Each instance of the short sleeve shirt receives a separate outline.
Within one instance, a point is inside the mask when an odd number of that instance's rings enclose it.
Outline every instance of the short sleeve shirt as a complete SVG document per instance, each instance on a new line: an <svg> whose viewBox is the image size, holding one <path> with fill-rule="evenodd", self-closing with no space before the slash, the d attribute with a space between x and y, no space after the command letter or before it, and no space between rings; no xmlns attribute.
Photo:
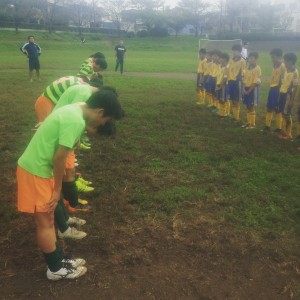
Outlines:
<svg viewBox="0 0 300 300"><path fill-rule="evenodd" d="M85 129L85 122L83 118L83 112L81 108L77 103L66 107L61 108L49 115L39 128L33 137L22 156L18 159L18 165L33 175L44 178L53 178L53 158L59 146L64 146L71 149L75 147Z"/></svg>
<svg viewBox="0 0 300 300"><path fill-rule="evenodd" d="M89 99L92 94L92 88L90 85L84 84L79 84L81 85L76 85L72 86L65 91L60 98L54 109L54 111L64 106L80 102L85 102Z"/></svg>
<svg viewBox="0 0 300 300"><path fill-rule="evenodd" d="M246 87L250 87L254 85L257 85L261 83L261 69L260 67L256 65L255 67L251 68L248 67L248 68L244 70L243 75L243 83Z"/></svg>
<svg viewBox="0 0 300 300"><path fill-rule="evenodd" d="M126 49L124 45L117 45L115 48L116 54L118 59L123 59L126 52Z"/></svg>

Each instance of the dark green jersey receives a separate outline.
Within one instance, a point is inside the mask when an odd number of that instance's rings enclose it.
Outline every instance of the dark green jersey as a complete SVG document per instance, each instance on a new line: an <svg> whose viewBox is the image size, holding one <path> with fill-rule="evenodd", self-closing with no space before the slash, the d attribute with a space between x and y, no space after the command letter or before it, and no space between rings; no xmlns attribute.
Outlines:
<svg viewBox="0 0 300 300"><path fill-rule="evenodd" d="M63 77L55 81L46 88L43 94L43 96L44 96L49 99L56 105L58 101L61 96L69 87L74 85L76 84L80 84L81 80L79 77L69 76L67 77Z"/></svg>
<svg viewBox="0 0 300 300"><path fill-rule="evenodd" d="M82 66L77 75L78 76L84 76L89 78L90 77L94 74L94 70L93 69L90 65L91 64L87 64L83 66Z"/></svg>

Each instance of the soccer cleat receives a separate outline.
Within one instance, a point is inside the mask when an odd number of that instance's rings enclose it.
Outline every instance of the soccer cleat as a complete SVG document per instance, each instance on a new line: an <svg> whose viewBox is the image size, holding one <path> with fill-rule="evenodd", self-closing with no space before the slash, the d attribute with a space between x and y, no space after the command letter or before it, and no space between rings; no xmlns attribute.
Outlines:
<svg viewBox="0 0 300 300"><path fill-rule="evenodd" d="M88 146L87 147L84 143L80 143L80 149L83 150L89 150L92 148Z"/></svg>
<svg viewBox="0 0 300 300"><path fill-rule="evenodd" d="M287 140L291 140L292 138L292 136L290 135L285 134L282 134L278 135L279 140L280 139Z"/></svg>
<svg viewBox="0 0 300 300"><path fill-rule="evenodd" d="M87 200L79 199L78 198L78 203L82 205L88 205L88 201Z"/></svg>
<svg viewBox="0 0 300 300"><path fill-rule="evenodd" d="M246 130L251 129L255 129L257 127L253 126L249 125L251 126L247 126L246 129Z"/></svg>
<svg viewBox="0 0 300 300"><path fill-rule="evenodd" d="M78 190L78 192L88 193L94 191L94 188L92 187L90 187L77 180L75 183L76 183L76 186Z"/></svg>
<svg viewBox="0 0 300 300"><path fill-rule="evenodd" d="M67 256L66 255L62 261L62 263L66 265L68 264L72 266L72 268L76 268L75 269L86 264L86 261L85 260L81 258L71 259L71 258Z"/></svg>
<svg viewBox="0 0 300 300"><path fill-rule="evenodd" d="M73 227L70 227L63 233L58 230L58 237L61 239L66 239L64 238L76 240L82 239L88 235L85 232L77 230L77 229Z"/></svg>
<svg viewBox="0 0 300 300"><path fill-rule="evenodd" d="M56 281L64 279L76 279L82 276L87 272L87 268L83 266L80 266L76 268L73 268L71 264L64 264L64 266L59 270L55 272L50 271L50 270L48 267L47 274L47 278L50 280Z"/></svg>
<svg viewBox="0 0 300 300"><path fill-rule="evenodd" d="M67 224L70 225L78 225L80 226L86 224L86 221L82 219L75 217L69 217L68 221L67 219Z"/></svg>
<svg viewBox="0 0 300 300"><path fill-rule="evenodd" d="M82 183L87 186L92 185L92 182L90 181L88 181L82 178L83 177L78 177L78 179L76 179Z"/></svg>
<svg viewBox="0 0 300 300"><path fill-rule="evenodd" d="M250 126L250 124L245 124L240 127L245 128L251 127Z"/></svg>
<svg viewBox="0 0 300 300"><path fill-rule="evenodd" d="M91 206L83 204L80 204L80 203L75 207L71 207L68 201L64 200L64 203L69 213L74 214L72 213L81 212L87 212L91 210ZM82 200L82 201L86 201L87 202L86 200ZM79 200L78 201L79 203Z"/></svg>
<svg viewBox="0 0 300 300"><path fill-rule="evenodd" d="M273 133L277 134L282 132L282 130L278 128L274 130L273 129Z"/></svg>
<svg viewBox="0 0 300 300"><path fill-rule="evenodd" d="M266 126L264 128L259 131L266 133L271 131L270 127Z"/></svg>

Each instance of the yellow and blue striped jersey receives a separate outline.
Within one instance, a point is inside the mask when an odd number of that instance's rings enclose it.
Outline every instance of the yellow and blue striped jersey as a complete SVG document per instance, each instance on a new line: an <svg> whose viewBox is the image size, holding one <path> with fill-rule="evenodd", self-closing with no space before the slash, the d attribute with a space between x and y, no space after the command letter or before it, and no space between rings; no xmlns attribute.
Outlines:
<svg viewBox="0 0 300 300"><path fill-rule="evenodd" d="M259 85L261 82L261 68L257 65L253 65L255 66L248 66L243 72L243 83L245 87L250 87L254 85Z"/></svg>
<svg viewBox="0 0 300 300"><path fill-rule="evenodd" d="M284 75L284 74L286 70L284 63L280 63L279 65L273 65L272 71L272 75L270 85L270 87L276 87L281 85Z"/></svg>
<svg viewBox="0 0 300 300"><path fill-rule="evenodd" d="M246 65L245 60L240 57L241 58L236 59L232 59L229 64L228 75L228 80L236 80L241 79L242 74L246 67Z"/></svg>
<svg viewBox="0 0 300 300"><path fill-rule="evenodd" d="M282 84L280 90L281 93L288 93L292 91L294 87L296 87L299 83L299 76L298 71L295 67L295 69L291 71L286 70L283 77Z"/></svg>

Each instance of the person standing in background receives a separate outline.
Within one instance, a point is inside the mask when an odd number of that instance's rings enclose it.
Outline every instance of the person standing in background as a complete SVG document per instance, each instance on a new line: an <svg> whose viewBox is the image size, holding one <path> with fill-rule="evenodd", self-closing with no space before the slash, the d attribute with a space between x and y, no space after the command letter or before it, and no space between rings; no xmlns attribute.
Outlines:
<svg viewBox="0 0 300 300"><path fill-rule="evenodd" d="M118 42L120 43L115 47L116 63L115 71L117 72L120 65L120 73L123 74L124 60L126 57L126 49L124 45L124 41L122 39Z"/></svg>
<svg viewBox="0 0 300 300"><path fill-rule="evenodd" d="M29 78L30 82L34 82L32 77L33 73L33 70L36 70L36 74L39 81L41 80L40 77L40 66L39 57L41 54L41 49L38 44L35 43L35 41L34 36L28 36L28 42L23 45L20 49L28 58L29 60Z"/></svg>
<svg viewBox="0 0 300 300"><path fill-rule="evenodd" d="M242 45L242 49L241 56L247 63L248 60L248 43L247 41L243 41Z"/></svg>

